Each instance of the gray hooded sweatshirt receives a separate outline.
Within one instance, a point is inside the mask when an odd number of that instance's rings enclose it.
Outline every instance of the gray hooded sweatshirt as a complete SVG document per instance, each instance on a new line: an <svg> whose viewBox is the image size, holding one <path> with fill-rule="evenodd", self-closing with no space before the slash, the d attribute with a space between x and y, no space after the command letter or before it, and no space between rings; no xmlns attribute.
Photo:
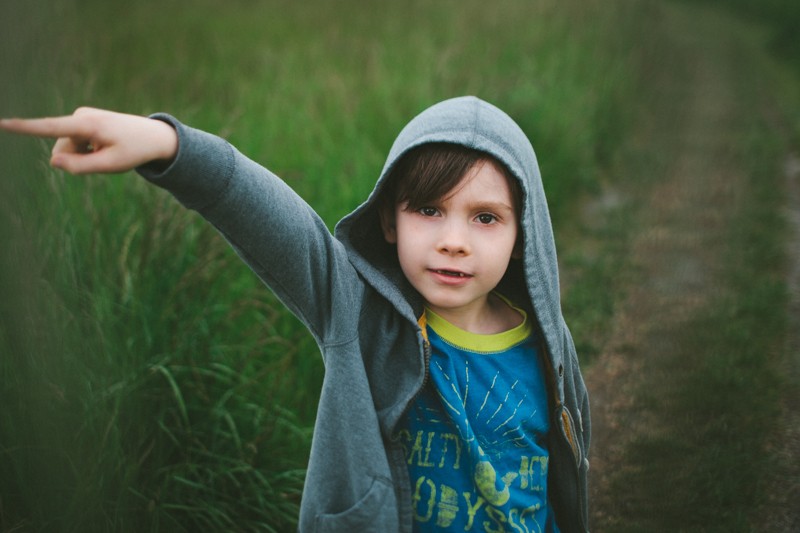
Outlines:
<svg viewBox="0 0 800 533"><path fill-rule="evenodd" d="M587 454L590 431L588 399L571 336L561 313L556 253L551 224L536 157L529 140L513 120L495 106L473 97L460 97L436 104L413 119L398 135L370 198L338 223L333 236L312 208L271 172L245 157L223 139L186 126L166 114L154 116L173 125L179 134L179 151L167 169L139 168L145 178L171 192L183 205L198 212L221 232L241 257L310 331L321 349L325 371L300 514L299 530L321 532L412 531L412 489L401 443L394 431L425 382L430 348L418 322L425 303L402 274L393 247L383 239L376 200L391 166L409 149L428 142L455 143L489 153L503 163L519 181L524 198L521 220L523 259L513 260L498 289L532 316L539 333L550 394L551 429L549 440L548 492L561 531L587 531Z"/></svg>

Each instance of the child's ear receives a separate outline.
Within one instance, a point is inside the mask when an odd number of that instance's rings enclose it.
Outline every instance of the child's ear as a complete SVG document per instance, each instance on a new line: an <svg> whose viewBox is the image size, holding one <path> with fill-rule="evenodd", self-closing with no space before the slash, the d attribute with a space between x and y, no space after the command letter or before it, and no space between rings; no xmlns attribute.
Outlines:
<svg viewBox="0 0 800 533"><path fill-rule="evenodd" d="M523 239L518 237L512 250L511 258L514 259L518 259L518 260L523 258Z"/></svg>
<svg viewBox="0 0 800 533"><path fill-rule="evenodd" d="M391 206L384 205L379 208L379 214L382 231L385 239L389 244L397 244L397 236L394 211Z"/></svg>

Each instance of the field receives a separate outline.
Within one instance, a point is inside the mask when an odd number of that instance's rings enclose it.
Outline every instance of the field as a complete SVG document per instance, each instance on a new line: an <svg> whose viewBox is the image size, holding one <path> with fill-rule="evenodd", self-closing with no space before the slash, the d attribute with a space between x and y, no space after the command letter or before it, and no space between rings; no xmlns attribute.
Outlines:
<svg viewBox="0 0 800 533"><path fill-rule="evenodd" d="M141 114L167 111L186 123L227 138L241 151L279 174L316 209L330 227L369 194L393 139L408 119L432 103L452 95L476 94L502 107L523 127L537 150L562 261L565 312L587 371L609 351L613 327L643 267L631 259L645 198L654 198L673 146L651 133L666 124L672 134L682 127L665 101L664 83L676 80L691 52L666 21L711 17L707 8L691 3L622 0L481 2L475 1L405 2L200 0L187 9L172 1L109 2L65 0L46 10L43 2L9 1L0 8L0 116L64 115L82 104ZM207 224L135 175L69 177L46 166L49 143L2 135L0 143L0 531L288 531L295 525L323 367L312 339ZM751 25L712 11L724 23L720 35L742 34L726 43L763 67L765 88L751 83L737 70L731 108L744 101L757 108L775 96L780 102L765 112L782 124L780 135L760 120L734 122L737 147L753 155L742 181L755 200L733 206L724 239L736 236L736 248L758 250L749 255L724 250L726 298L711 303L705 336L691 333L691 351L716 354L685 376L668 413L691 421L696 381L712 373L718 394L735 394L750 387L763 401L745 402L702 434L744 432L750 450L767 449L758 419L772 416L785 390L773 380L789 329L785 224L774 216L785 197L777 166L800 138L797 73L781 64L783 27L773 15ZM756 502L768 500L758 469L748 469L721 490L706 490L738 452L711 447L703 477L687 489L705 491L704 497L679 499L688 511L741 503L729 494L738 490ZM643 520L662 485L655 483L622 511L605 501L607 515L596 518L599 531L659 527ZM655 463L673 441L642 438L633 443L637 465ZM745 530L752 515L707 516L698 511L697 528ZM650 478L636 470L607 482L615 491ZM687 441L679 451L690 456L701 442ZM675 529L674 516L661 509L666 524ZM602 220L591 215L598 204L606 214ZM754 350L768 342L769 358ZM754 284L754 272L766 272L765 280ZM643 396L644 405L658 404L660 399ZM735 364L749 371L725 373ZM724 357L743 346L742 356Z"/></svg>

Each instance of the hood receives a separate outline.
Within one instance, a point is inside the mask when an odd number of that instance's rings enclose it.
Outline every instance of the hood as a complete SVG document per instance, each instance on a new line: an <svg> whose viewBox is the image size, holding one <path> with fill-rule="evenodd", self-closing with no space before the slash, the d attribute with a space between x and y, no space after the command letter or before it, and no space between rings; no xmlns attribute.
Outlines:
<svg viewBox="0 0 800 533"><path fill-rule="evenodd" d="M425 110L408 123L395 140L374 190L367 200L337 224L335 234L348 250L353 264L366 281L392 303L400 313L412 320L421 315L423 302L402 274L393 245L386 243L381 230L376 200L394 163L407 151L419 145L434 142L454 143L486 152L503 162L520 183L523 196L521 219L521 229L523 236L523 257L519 260L513 260L498 290L517 304L532 312L538 321L552 354L561 354L563 341L557 261L550 218L537 161L532 145L520 127L505 113L493 105L474 97L468 96L443 101Z"/></svg>

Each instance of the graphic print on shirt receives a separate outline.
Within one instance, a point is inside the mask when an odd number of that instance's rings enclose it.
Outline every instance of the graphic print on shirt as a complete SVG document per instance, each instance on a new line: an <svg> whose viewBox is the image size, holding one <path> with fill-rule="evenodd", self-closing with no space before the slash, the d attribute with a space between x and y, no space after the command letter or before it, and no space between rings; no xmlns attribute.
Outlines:
<svg viewBox="0 0 800 533"><path fill-rule="evenodd" d="M535 532L555 530L552 512L548 505L546 488L548 456L545 440L549 425L545 384L529 325L525 323L508 335L481 343L482 352L473 349L474 336L453 327L434 315L429 320L428 334L432 349L430 381L410 410L404 428L398 433L406 455L412 486L415 531L488 531Z"/></svg>

